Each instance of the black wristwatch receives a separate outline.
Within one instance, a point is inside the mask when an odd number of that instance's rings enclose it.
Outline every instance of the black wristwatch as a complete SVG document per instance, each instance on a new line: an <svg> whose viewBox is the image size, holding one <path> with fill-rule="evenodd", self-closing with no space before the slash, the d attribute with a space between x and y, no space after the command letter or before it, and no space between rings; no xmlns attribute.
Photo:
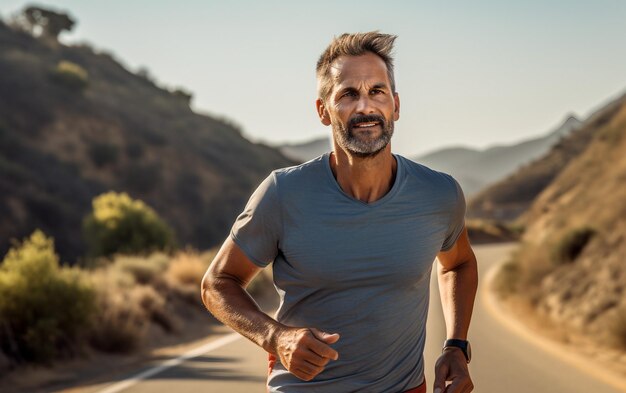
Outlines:
<svg viewBox="0 0 626 393"><path fill-rule="evenodd" d="M471 346L468 340L453 339L449 339L444 342L443 350L450 347L455 347L461 349L466 359L467 363L470 363L472 354L471 351Z"/></svg>

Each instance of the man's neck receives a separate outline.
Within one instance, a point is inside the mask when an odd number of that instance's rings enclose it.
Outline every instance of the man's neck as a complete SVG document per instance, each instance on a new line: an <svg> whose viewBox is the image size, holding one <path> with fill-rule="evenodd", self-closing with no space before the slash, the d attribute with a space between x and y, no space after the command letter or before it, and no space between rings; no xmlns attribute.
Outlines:
<svg viewBox="0 0 626 393"><path fill-rule="evenodd" d="M389 192L394 183L397 170L397 161L391 153L390 143L385 148L385 149L373 157L362 158L353 155L336 146L330 157L330 165L333 173L339 185L343 191L354 198L366 203L372 203L380 199Z"/></svg>

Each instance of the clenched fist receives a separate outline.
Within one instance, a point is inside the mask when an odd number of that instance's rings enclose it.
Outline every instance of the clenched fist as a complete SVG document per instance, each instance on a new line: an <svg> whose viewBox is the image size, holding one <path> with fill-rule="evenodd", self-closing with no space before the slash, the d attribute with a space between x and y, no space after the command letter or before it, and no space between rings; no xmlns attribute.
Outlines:
<svg viewBox="0 0 626 393"><path fill-rule="evenodd" d="M290 373L303 380L309 381L322 372L329 361L338 359L338 353L328 345L335 343L339 340L339 334L329 334L313 328L300 328L288 327L277 332L275 342L275 351L281 362Z"/></svg>

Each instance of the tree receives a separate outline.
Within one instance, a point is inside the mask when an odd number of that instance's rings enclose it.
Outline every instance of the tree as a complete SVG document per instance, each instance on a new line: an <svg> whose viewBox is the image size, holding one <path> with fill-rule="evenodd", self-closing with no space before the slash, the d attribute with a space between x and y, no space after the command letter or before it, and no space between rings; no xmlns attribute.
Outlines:
<svg viewBox="0 0 626 393"><path fill-rule="evenodd" d="M97 197L92 202L93 212L85 218L83 226L84 235L89 247L90 255L94 257L101 256L110 256L116 253L132 254L145 253L157 250L171 250L175 244L173 232L159 217L154 210L141 201L131 199L129 195L125 193L108 192Z"/></svg>
<svg viewBox="0 0 626 393"><path fill-rule="evenodd" d="M35 6L27 6L22 12L20 19L20 24L33 35L41 37L52 42L58 42L58 36L63 31L71 31L76 22L68 14L56 12L51 10Z"/></svg>

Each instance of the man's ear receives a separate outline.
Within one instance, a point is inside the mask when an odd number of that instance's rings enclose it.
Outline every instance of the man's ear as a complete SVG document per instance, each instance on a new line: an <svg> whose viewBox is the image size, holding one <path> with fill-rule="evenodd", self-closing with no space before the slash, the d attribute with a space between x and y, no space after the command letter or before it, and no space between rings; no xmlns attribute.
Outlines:
<svg viewBox="0 0 626 393"><path fill-rule="evenodd" d="M397 92L396 92L392 95L394 95L394 102L395 106L394 111L394 121L400 120L399 119L400 101L399 96Z"/></svg>
<svg viewBox="0 0 626 393"><path fill-rule="evenodd" d="M331 123L329 114L324 103L319 97L316 101L316 107L318 115L322 124L328 127Z"/></svg>

